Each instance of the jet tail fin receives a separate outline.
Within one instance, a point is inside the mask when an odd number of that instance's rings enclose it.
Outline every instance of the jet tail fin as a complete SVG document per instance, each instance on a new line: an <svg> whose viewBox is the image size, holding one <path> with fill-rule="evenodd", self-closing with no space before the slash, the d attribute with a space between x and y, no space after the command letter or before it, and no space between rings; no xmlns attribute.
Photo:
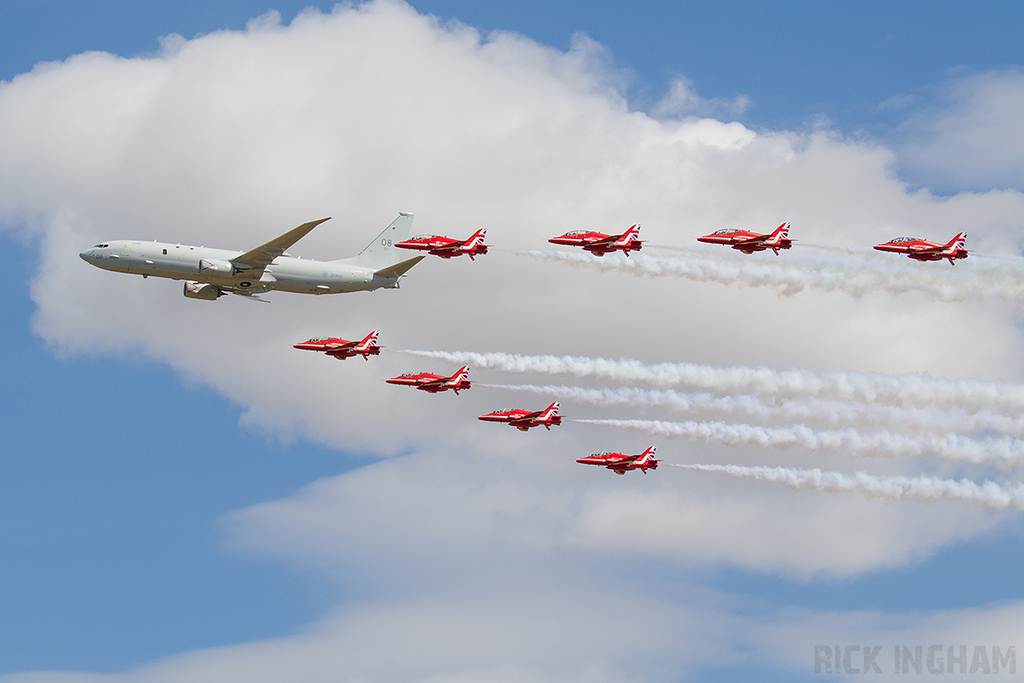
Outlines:
<svg viewBox="0 0 1024 683"><path fill-rule="evenodd" d="M959 243L965 243L967 236L967 231L962 231L955 236L946 246L947 247L961 246L961 247L965 246L962 244L956 244Z"/></svg>
<svg viewBox="0 0 1024 683"><path fill-rule="evenodd" d="M409 213L400 213L398 217L372 242L363 249L357 256L333 261L337 263L343 263L348 265L367 268L378 272L400 264L406 254L400 249L395 248L394 244L408 239L414 215ZM419 260L415 261L399 273L403 273ZM390 275L384 277L396 277Z"/></svg>
<svg viewBox="0 0 1024 683"><path fill-rule="evenodd" d="M559 402L557 400L551 404L543 411L539 417L539 419L545 420L558 415L559 406Z"/></svg>

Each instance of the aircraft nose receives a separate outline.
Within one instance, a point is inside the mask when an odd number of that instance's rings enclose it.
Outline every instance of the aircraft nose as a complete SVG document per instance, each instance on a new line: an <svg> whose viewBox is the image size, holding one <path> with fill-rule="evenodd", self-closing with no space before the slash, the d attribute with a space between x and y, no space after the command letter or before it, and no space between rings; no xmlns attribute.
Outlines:
<svg viewBox="0 0 1024 683"><path fill-rule="evenodd" d="M80 258L90 263L92 259L92 249L81 252L79 253Z"/></svg>

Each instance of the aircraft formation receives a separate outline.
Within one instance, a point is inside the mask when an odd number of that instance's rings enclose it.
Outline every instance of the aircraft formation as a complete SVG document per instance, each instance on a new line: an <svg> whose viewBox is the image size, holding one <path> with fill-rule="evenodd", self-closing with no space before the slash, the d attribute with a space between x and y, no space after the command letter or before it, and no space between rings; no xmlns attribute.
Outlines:
<svg viewBox="0 0 1024 683"><path fill-rule="evenodd" d="M414 215L403 212L355 257L326 261L293 257L285 251L329 218L307 222L256 248L243 252L152 241L120 240L101 243L80 253L80 258L101 269L184 281L183 292L187 298L214 300L228 293L262 301L259 295L275 290L318 295L399 287L399 279L429 254L448 260L465 254L472 260L488 252L485 228L480 228L465 240L430 234L409 238ZM793 247L788 221L766 235L741 229L722 229L696 239L703 243L727 246L748 255L771 249L776 255ZM641 251L640 224L635 224L619 235L577 229L547 240L553 244L578 247L598 257L620 250L627 258L631 251ZM905 236L874 246L879 251L902 254L919 261L954 261L968 256L964 231L945 244ZM379 331L375 329L358 342L336 337L313 338L293 345L296 349L320 352L339 360L380 354ZM541 410L501 409L477 417L481 421L507 424L523 432L542 425L547 430L562 423L558 400ZM404 374L384 380L391 385L409 386L430 393L471 389L468 364L448 376L425 372ZM630 470L658 469L654 445L638 455L600 453L578 459L577 463L603 466L621 475ZM427 252L407 259L402 250Z"/></svg>
<svg viewBox="0 0 1024 683"><path fill-rule="evenodd" d="M101 243L78 254L83 260L101 269L132 274L182 280L184 297L211 301L230 293L261 301L260 294L277 291L317 295L399 288L399 280L427 255L406 258L402 250L423 251L447 260L465 254L472 259L488 252L485 227L464 240L431 234L409 238L414 215L403 212L355 257L326 261L293 257L286 250L330 217L307 222L260 246L243 252L153 241L117 240ZM946 244L905 236L874 246L875 250L903 254L917 261L949 261L951 265L970 254L965 247L967 232L961 232ZM599 257L620 250L627 258L630 252L643 249L637 223L618 236L582 229L548 239L551 244L575 246ZM771 249L776 254L793 246L787 221L767 235L739 229L722 229L696 239L700 242L728 246L747 254Z"/></svg>

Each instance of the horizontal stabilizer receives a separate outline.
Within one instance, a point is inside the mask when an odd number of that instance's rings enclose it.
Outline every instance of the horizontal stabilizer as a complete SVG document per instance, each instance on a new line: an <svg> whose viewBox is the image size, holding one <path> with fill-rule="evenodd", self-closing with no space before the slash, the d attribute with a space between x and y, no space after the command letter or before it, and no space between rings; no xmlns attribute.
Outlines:
<svg viewBox="0 0 1024 683"><path fill-rule="evenodd" d="M421 255L379 270L375 271L375 275L386 278L395 278L399 277L405 273L426 257Z"/></svg>

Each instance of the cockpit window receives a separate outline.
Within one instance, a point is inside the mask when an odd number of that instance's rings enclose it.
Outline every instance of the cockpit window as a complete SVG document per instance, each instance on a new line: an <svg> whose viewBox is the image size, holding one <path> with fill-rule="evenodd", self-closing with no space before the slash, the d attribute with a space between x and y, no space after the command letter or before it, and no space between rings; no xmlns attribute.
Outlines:
<svg viewBox="0 0 1024 683"><path fill-rule="evenodd" d="M105 243L103 244L98 244L93 248L106 248L110 245Z"/></svg>
<svg viewBox="0 0 1024 683"><path fill-rule="evenodd" d="M726 229L722 229L714 232L713 234L718 235L730 234L731 233L738 232L734 229L728 228Z"/></svg>
<svg viewBox="0 0 1024 683"><path fill-rule="evenodd" d="M900 237L892 240L891 239L891 243L901 243L915 241L917 241L921 238L911 237Z"/></svg>

